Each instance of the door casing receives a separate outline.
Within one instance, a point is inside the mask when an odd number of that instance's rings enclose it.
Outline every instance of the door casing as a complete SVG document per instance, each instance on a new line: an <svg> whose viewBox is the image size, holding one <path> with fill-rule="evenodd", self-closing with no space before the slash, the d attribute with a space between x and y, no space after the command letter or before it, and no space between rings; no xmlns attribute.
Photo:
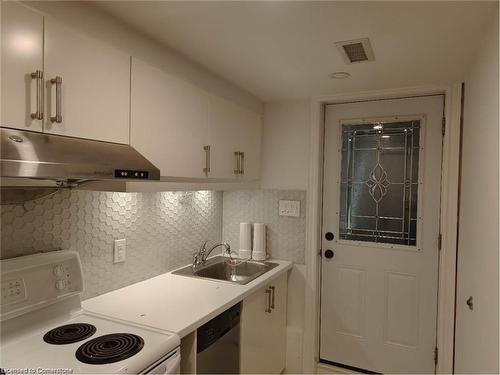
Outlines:
<svg viewBox="0 0 500 375"><path fill-rule="evenodd" d="M459 153L460 149L461 83L448 86L428 86L372 91L312 98L311 104L310 144L306 235L306 273L305 320L303 347L303 371L311 373L315 371L319 361L320 269L319 253L321 246L322 189L324 132L324 105L329 104L422 96L440 94L445 94L445 132L443 140L441 217L440 221L442 241L439 259L438 298L437 334L438 362L436 368L436 373L451 373L453 369L454 321L448 317L454 316L457 231Z"/></svg>

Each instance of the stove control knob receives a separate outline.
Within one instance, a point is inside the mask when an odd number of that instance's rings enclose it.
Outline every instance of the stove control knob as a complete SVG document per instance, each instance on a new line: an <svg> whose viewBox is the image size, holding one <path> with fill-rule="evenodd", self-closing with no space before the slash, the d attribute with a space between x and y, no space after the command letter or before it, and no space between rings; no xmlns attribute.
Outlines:
<svg viewBox="0 0 500 375"><path fill-rule="evenodd" d="M66 288L67 284L66 280L62 279L58 280L57 280L55 284L55 288L58 290L64 290Z"/></svg>
<svg viewBox="0 0 500 375"><path fill-rule="evenodd" d="M64 273L64 269L62 265L58 265L53 268L53 273L54 275L59 277L63 275Z"/></svg>

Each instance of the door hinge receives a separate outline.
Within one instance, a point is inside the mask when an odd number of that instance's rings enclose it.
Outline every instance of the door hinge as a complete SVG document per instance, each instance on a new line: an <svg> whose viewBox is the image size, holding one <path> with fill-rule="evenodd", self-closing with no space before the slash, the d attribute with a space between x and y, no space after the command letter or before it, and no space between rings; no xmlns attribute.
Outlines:
<svg viewBox="0 0 500 375"><path fill-rule="evenodd" d="M439 233L438 238L438 250L440 251L442 248L442 235L443 234Z"/></svg>
<svg viewBox="0 0 500 375"><path fill-rule="evenodd" d="M434 350L434 362L436 366L438 363L438 347L435 347Z"/></svg>
<svg viewBox="0 0 500 375"><path fill-rule="evenodd" d="M445 135L446 125L446 119L444 116L442 119L442 133L443 137Z"/></svg>

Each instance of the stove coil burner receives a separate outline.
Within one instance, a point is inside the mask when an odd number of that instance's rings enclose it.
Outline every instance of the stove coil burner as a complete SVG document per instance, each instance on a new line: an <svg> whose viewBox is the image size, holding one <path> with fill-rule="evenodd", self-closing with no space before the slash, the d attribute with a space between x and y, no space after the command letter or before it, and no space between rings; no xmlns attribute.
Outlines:
<svg viewBox="0 0 500 375"><path fill-rule="evenodd" d="M130 357L138 353L144 347L144 340L137 335L124 333L117 333L100 336L86 342L79 347L75 354L77 359L83 363L92 364L106 364L120 361Z"/></svg>
<svg viewBox="0 0 500 375"><path fill-rule="evenodd" d="M49 344L60 345L69 344L77 342L85 339L93 335L96 331L96 327L90 324L84 323L78 323L74 324L70 324L57 327L49 331L43 336L43 340Z"/></svg>

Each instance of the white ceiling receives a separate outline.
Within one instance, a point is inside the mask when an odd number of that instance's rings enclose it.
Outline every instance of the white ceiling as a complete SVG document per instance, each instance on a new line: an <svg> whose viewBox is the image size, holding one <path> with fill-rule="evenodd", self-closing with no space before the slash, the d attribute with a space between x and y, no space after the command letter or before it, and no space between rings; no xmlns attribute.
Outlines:
<svg viewBox="0 0 500 375"><path fill-rule="evenodd" d="M498 13L495 2L336 2L332 1L314 2L288 2L282 1L244 2L96 1L93 5L168 46L265 101L270 101L365 90L461 81L481 39L485 25ZM345 64L333 42L352 39L369 36L374 50L376 61L350 65ZM333 80L328 77L333 71L348 71L352 76L344 80Z"/></svg>

